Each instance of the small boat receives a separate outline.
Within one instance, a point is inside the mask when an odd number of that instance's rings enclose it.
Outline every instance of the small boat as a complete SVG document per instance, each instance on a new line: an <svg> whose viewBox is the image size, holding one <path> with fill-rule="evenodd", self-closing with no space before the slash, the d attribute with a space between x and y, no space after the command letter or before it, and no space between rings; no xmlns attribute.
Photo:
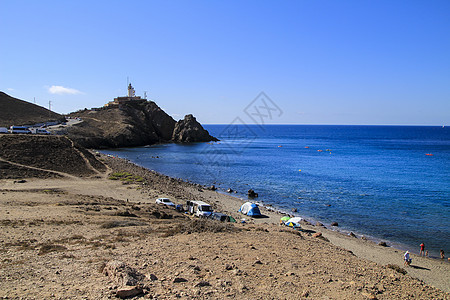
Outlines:
<svg viewBox="0 0 450 300"><path fill-rule="evenodd" d="M319 152L323 152L323 150L316 150Z"/></svg>
<svg viewBox="0 0 450 300"><path fill-rule="evenodd" d="M310 147L306 146L304 147L307 149Z"/></svg>
<svg viewBox="0 0 450 300"><path fill-rule="evenodd" d="M424 155L429 156L433 156L433 154L431 153L427 153Z"/></svg>

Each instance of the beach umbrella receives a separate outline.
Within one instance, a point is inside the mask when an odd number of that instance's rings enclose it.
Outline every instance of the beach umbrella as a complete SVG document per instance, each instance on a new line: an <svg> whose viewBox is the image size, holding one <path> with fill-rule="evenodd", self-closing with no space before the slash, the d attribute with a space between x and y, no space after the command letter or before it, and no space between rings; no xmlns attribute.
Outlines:
<svg viewBox="0 0 450 300"><path fill-rule="evenodd" d="M285 223L286 226L296 228L301 227L301 225L297 223L288 221L288 222Z"/></svg>

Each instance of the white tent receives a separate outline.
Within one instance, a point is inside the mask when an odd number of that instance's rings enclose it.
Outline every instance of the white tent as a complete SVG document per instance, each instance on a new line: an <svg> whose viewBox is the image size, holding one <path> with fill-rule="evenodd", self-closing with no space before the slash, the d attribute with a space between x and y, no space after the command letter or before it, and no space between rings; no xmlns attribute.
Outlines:
<svg viewBox="0 0 450 300"><path fill-rule="evenodd" d="M293 218L292 218L286 221L284 224L287 226L295 228L299 228L300 226L300 221L304 219L300 217L295 217Z"/></svg>
<svg viewBox="0 0 450 300"><path fill-rule="evenodd" d="M286 222L299 223L304 219L300 217L294 217L290 219Z"/></svg>

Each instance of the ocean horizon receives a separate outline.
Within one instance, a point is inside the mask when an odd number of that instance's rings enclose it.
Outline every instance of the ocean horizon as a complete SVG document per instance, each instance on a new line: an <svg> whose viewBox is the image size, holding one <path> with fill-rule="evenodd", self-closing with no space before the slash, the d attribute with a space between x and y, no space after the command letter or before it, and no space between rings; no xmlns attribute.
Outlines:
<svg viewBox="0 0 450 300"><path fill-rule="evenodd" d="M338 222L340 230L362 235L377 241L386 241L394 247L418 253L420 243L424 243L431 256L438 257L440 249L450 252L450 128L439 126L364 125L208 125L203 126L221 141L214 143L174 144L161 144L143 147L102 150L102 152L127 159L139 165L166 175L205 185L215 185L223 192L230 188L238 192L236 196L246 200L246 191L251 188L260 195L254 201L271 205L285 212L327 224Z"/></svg>

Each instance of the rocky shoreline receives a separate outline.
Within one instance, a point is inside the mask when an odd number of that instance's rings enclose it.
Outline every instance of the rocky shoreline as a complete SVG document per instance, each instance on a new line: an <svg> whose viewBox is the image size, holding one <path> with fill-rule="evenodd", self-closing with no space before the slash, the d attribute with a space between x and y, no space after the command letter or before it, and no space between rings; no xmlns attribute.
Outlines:
<svg viewBox="0 0 450 300"><path fill-rule="evenodd" d="M172 184L167 186L167 190L176 190L175 186L180 185L186 188L216 191L226 197L230 196L233 198L236 206L232 211L225 211L234 217L239 219L247 217L240 214L234 214L244 202L249 201L257 203L260 207L270 214L272 223L278 223L279 219L284 216L299 217L304 218L303 225L323 228L338 233L376 244L382 247L392 247L400 251L406 251L407 247L393 243L389 241L379 239L368 236L361 233L356 233L340 228L338 222L332 222L328 224L324 224L319 220L312 219L298 214L297 211L282 210L275 207L272 204L259 201L257 194L251 189L247 192L238 192L230 188L226 190L216 188L214 185L202 185L190 182L183 179L171 177L142 167L126 159L114 157L103 156L108 160L108 164L112 165L117 169L124 170L144 176L149 171L161 181L167 180ZM197 193L192 194L185 200L199 200ZM179 197L178 193L170 193L171 197ZM208 202L208 198L204 197L200 200ZM429 259L434 259L438 260L441 258L435 257L429 257ZM418 255L419 251L410 251ZM258 222L258 219L251 220Z"/></svg>

